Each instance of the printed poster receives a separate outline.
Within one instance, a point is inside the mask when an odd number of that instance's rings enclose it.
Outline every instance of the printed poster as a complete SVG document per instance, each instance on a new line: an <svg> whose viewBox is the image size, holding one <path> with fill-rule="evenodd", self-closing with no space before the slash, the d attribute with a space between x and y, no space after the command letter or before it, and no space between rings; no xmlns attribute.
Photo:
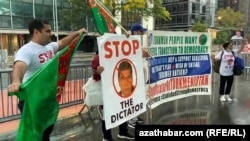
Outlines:
<svg viewBox="0 0 250 141"><path fill-rule="evenodd" d="M212 62L211 64L210 53L211 39L208 33L188 32L180 32L158 31L149 31L148 36L148 48L153 56L153 58L150 58L147 65L149 66L147 72L150 79L147 80L147 87L148 103L153 109L163 103L195 95L211 95L212 81L211 69Z"/></svg>
<svg viewBox="0 0 250 141"><path fill-rule="evenodd" d="M104 70L101 75L102 89L103 93L104 113L104 117L107 130L108 129L115 127L127 121L132 118L137 116L146 111L146 100L145 85L143 69L142 53L141 40L140 36L130 36L128 39L125 35L110 34L106 34L97 38L99 52L100 66L104 66Z"/></svg>

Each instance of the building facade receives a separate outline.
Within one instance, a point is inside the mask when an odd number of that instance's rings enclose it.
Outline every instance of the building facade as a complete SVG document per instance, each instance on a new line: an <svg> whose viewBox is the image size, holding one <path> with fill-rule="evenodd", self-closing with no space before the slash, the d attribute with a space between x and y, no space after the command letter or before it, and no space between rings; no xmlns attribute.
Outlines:
<svg viewBox="0 0 250 141"><path fill-rule="evenodd" d="M221 8L225 8L229 7L237 11L240 10L239 1L240 0L218 0L218 5L217 9L219 10Z"/></svg>
<svg viewBox="0 0 250 141"><path fill-rule="evenodd" d="M235 10L236 11L240 11L244 14L245 18L245 23L244 27L243 27L240 29L238 29L244 31L244 34L249 34L250 32L250 18L249 20L250 16L250 1L248 0L218 0L218 7L217 9L230 7L230 8Z"/></svg>
<svg viewBox="0 0 250 141"><path fill-rule="evenodd" d="M0 47L1 51L7 52L8 55L13 55L23 44L27 43L30 39L28 31L28 23L35 18L43 19L49 21L51 25L52 29L52 33L54 34L53 40L59 39L63 37L72 31L72 25L68 24L63 24L62 19L60 16L61 9L62 10L70 7L67 0L0 0ZM79 21L79 27L85 27L91 32L96 32L95 25L92 20L86 20L86 22ZM92 38L88 38L92 40L87 44L93 44ZM84 14L80 16L85 16Z"/></svg>
<svg viewBox="0 0 250 141"><path fill-rule="evenodd" d="M198 20L208 24L209 27L214 27L216 4L217 6L216 0L163 0L163 6L170 12L172 20L168 21L161 20L157 19L155 21L155 29L157 30L161 30L184 31L188 31L194 24Z"/></svg>

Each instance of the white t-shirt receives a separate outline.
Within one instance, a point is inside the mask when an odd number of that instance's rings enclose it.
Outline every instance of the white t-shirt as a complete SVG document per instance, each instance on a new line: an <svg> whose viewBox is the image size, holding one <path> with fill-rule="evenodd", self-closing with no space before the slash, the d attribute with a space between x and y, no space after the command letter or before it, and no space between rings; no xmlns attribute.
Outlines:
<svg viewBox="0 0 250 141"><path fill-rule="evenodd" d="M228 51L224 50L220 52L214 57L220 60L221 59L221 55L223 51L224 52L222 57L219 73L223 76L229 76L233 75L233 68L234 64L235 56L238 56L238 50L234 50L233 52L234 52L234 56L233 53L231 51Z"/></svg>
<svg viewBox="0 0 250 141"><path fill-rule="evenodd" d="M17 52L14 62L17 61L22 61L27 64L27 69L25 73L23 78L23 82L25 81L32 76L35 71L36 71L44 64L48 61L51 60L54 55L58 50L58 46L57 42L52 42L48 44L45 46L43 46L34 42L30 41L30 42L21 47Z"/></svg>
<svg viewBox="0 0 250 141"><path fill-rule="evenodd" d="M244 37L240 36L235 35L230 38L233 40L242 40L243 38Z"/></svg>

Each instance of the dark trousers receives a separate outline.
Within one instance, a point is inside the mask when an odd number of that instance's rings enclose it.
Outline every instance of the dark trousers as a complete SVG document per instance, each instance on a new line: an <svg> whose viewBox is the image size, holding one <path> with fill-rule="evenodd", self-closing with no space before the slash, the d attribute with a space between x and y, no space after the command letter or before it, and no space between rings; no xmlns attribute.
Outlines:
<svg viewBox="0 0 250 141"><path fill-rule="evenodd" d="M42 140L40 141L50 141L50 134L52 133L54 126L55 125L52 125L50 126L46 129L45 130L43 134ZM18 106L18 107L22 114L24 103L24 101L19 101Z"/></svg>
<svg viewBox="0 0 250 141"><path fill-rule="evenodd" d="M220 75L220 85L219 92L221 95L226 94L224 95L229 95L231 90L234 79L234 75L228 76L224 76Z"/></svg>
<svg viewBox="0 0 250 141"><path fill-rule="evenodd" d="M106 121L102 120L102 131L105 139L111 139L112 138L111 129L106 130L105 123L105 122ZM127 126L127 122L125 122L119 125L119 134L122 135L126 134L128 131Z"/></svg>

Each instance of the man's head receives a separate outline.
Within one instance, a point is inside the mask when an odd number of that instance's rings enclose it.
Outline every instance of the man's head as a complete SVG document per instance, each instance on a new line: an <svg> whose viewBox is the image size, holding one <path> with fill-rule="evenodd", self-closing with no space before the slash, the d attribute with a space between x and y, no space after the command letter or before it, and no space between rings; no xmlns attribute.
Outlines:
<svg viewBox="0 0 250 141"><path fill-rule="evenodd" d="M132 23L131 30L131 34L134 35L142 35L146 32L144 31L147 31L147 29L142 27L139 23L134 23L133 25Z"/></svg>
<svg viewBox="0 0 250 141"><path fill-rule="evenodd" d="M119 64L118 69L118 82L121 89L121 92L122 96L127 97L131 95L133 91L134 87L133 89L133 79L132 68L131 64L127 61L123 61Z"/></svg>
<svg viewBox="0 0 250 141"><path fill-rule="evenodd" d="M33 19L33 21L29 23L29 32L32 37L32 41L33 41L39 44L44 45L45 45L51 42L51 38L52 36L51 31L51 27L49 23L49 22L42 20L35 19L34 21Z"/></svg>
<svg viewBox="0 0 250 141"><path fill-rule="evenodd" d="M239 37L241 36L241 31L237 30L239 31L236 31L236 36Z"/></svg>

